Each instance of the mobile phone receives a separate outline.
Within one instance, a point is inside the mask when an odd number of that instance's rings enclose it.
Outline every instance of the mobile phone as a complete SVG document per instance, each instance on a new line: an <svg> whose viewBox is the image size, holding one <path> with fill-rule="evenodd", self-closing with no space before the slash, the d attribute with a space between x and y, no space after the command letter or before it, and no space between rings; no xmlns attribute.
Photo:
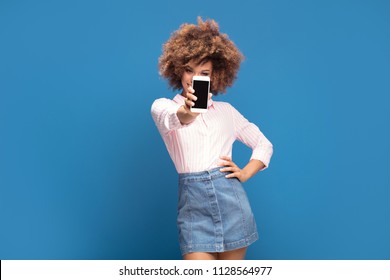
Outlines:
<svg viewBox="0 0 390 280"><path fill-rule="evenodd" d="M202 113L203 113L207 112L210 87L210 77L206 76L193 76L192 83L192 87L195 91L194 94L197 98L197 99L194 103L196 104L195 105L191 107L191 112Z"/></svg>

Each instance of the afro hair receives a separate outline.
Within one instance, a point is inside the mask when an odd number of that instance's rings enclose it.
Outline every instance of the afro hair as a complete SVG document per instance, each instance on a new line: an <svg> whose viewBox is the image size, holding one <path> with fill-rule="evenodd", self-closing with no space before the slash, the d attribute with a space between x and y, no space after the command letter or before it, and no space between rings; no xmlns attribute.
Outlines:
<svg viewBox="0 0 390 280"><path fill-rule="evenodd" d="M198 65L211 60L213 68L211 76L211 93L216 94L226 92L226 88L231 86L235 80L241 63L244 58L239 50L226 34L220 33L218 24L213 20L209 20L203 21L201 17L198 17L198 25L190 24L186 23L181 25L179 29L172 33L171 37L163 46L163 52L159 59L159 67L160 75L168 80L170 87L174 89L182 89L181 78L188 62L192 61Z"/></svg>

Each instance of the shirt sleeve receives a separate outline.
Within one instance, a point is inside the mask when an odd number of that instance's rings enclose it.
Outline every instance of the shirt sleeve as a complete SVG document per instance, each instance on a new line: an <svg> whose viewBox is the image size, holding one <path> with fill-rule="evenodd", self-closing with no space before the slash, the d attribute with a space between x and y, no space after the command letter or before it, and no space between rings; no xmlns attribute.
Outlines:
<svg viewBox="0 0 390 280"><path fill-rule="evenodd" d="M181 128L183 126L177 116L177 112L181 105L176 103L169 99L161 98L154 101L151 107L151 113L154 121L159 131L163 135L165 135L171 131Z"/></svg>
<svg viewBox="0 0 390 280"><path fill-rule="evenodd" d="M273 153L273 147L272 143L268 140L256 125L250 122L244 117L232 106L230 106L231 108L233 119L235 135L236 139L243 143L252 149L252 154L251 159L255 159L259 160L264 163L265 167L264 169L268 167Z"/></svg>

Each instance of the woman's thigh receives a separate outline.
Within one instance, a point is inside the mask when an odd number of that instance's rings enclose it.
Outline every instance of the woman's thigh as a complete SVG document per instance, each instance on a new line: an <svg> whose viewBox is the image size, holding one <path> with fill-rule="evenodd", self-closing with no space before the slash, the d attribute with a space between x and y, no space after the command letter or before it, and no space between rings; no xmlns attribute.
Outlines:
<svg viewBox="0 0 390 280"><path fill-rule="evenodd" d="M213 253L199 252L195 252L193 253L189 253L184 255L183 258L185 260L216 260L217 258L217 253Z"/></svg>
<svg viewBox="0 0 390 280"><path fill-rule="evenodd" d="M242 260L245 258L246 250L247 248L245 247L243 248L242 248L230 251L223 252L218 254L218 259L221 260Z"/></svg>
<svg viewBox="0 0 390 280"><path fill-rule="evenodd" d="M247 248L246 247L238 249L224 252L220 253L197 252L185 254L183 257L184 260L243 260L245 257Z"/></svg>

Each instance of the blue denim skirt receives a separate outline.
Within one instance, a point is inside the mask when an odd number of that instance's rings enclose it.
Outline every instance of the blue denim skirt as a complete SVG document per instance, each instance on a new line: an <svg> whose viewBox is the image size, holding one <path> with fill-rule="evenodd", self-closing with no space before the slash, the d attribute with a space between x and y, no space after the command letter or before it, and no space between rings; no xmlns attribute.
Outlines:
<svg viewBox="0 0 390 280"><path fill-rule="evenodd" d="M193 252L221 252L233 250L248 246L258 239L258 234L255 220L245 191L242 186L241 182L236 178L224 178L228 173L219 171L220 167L208 171L192 173L183 173L179 174L179 190L178 213L177 223L178 227L180 248L183 255Z"/></svg>

